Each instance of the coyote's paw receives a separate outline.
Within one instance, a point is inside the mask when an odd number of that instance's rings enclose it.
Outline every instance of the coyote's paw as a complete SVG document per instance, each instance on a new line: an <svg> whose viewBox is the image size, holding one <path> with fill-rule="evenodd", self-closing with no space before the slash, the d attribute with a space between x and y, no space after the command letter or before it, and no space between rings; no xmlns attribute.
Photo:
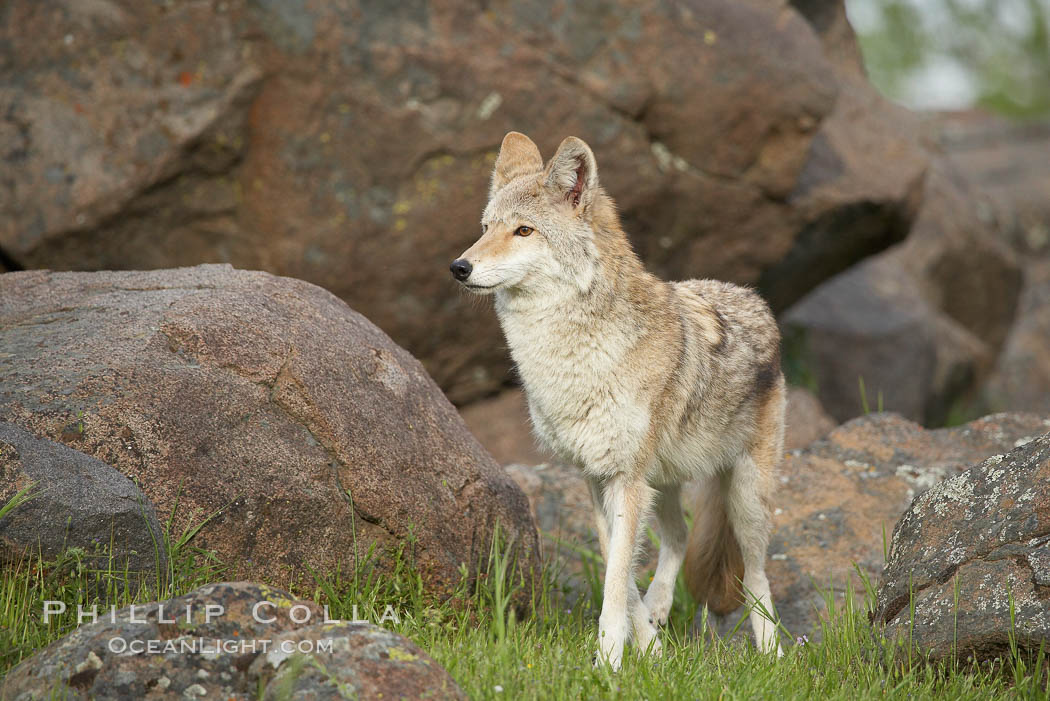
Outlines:
<svg viewBox="0 0 1050 701"><path fill-rule="evenodd" d="M595 668L600 668L607 664L613 672L619 671L622 661L623 648L622 643L618 650L612 649L604 650L605 646L600 646L594 656L594 660L593 664Z"/></svg>
<svg viewBox="0 0 1050 701"><path fill-rule="evenodd" d="M766 654L771 654L777 658L783 657L784 655L783 649L774 634L760 642L758 646L761 651Z"/></svg>
<svg viewBox="0 0 1050 701"><path fill-rule="evenodd" d="M645 605L640 603L639 608L633 612L632 618L633 626L633 643L641 654L651 654L657 657L661 656L662 650L655 621L653 616Z"/></svg>
<svg viewBox="0 0 1050 701"><path fill-rule="evenodd" d="M646 593L643 601L650 612L654 620L659 625L666 624L673 601L673 589L665 584L654 582Z"/></svg>
<svg viewBox="0 0 1050 701"><path fill-rule="evenodd" d="M639 652L643 655L650 655L657 658L662 657L662 646L657 629L650 624L645 631L636 632L635 643Z"/></svg>
<svg viewBox="0 0 1050 701"><path fill-rule="evenodd" d="M613 671L620 670L627 631L626 620L616 620L611 624L607 623L602 615L599 621L599 645L594 665L597 667L607 663Z"/></svg>

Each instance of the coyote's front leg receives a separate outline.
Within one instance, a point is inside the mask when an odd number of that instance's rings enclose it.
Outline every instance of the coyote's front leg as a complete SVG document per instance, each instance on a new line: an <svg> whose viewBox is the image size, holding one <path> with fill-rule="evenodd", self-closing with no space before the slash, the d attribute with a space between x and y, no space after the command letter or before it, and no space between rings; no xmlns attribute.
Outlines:
<svg viewBox="0 0 1050 701"><path fill-rule="evenodd" d="M642 651L648 651L657 656L661 655L661 646L654 618L647 606L643 603L632 572L628 577L627 612L633 632L635 645ZM610 526L606 516L604 491L601 480L588 476L587 481L590 488L601 552L603 562L608 562L609 552ZM596 657L595 664L602 664L602 658Z"/></svg>
<svg viewBox="0 0 1050 701"><path fill-rule="evenodd" d="M655 622L662 625L667 621L673 601L675 582L683 560L688 533L681 509L680 498L681 489L679 485L666 485L658 488L658 494L656 500L656 513L660 537L659 557L656 572L644 598L644 602Z"/></svg>
<svg viewBox="0 0 1050 701"><path fill-rule="evenodd" d="M614 670L620 667L625 643L632 623L636 633L636 643L643 652L652 644L656 649L655 629L641 600L633 578L634 551L640 529L652 499L653 491L646 482L644 473L634 476L618 473L606 481L601 505L608 526L608 544L606 556L606 572L602 608L599 620L599 639L598 660L607 662Z"/></svg>

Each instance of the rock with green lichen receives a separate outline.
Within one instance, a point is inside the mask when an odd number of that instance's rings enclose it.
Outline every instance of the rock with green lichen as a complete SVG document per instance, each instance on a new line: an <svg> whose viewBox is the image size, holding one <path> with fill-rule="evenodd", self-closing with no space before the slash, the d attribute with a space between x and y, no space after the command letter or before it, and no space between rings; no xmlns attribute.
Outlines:
<svg viewBox="0 0 1050 701"><path fill-rule="evenodd" d="M0 699L47 699L217 698L238 701L258 698L262 689L265 698L328 699L466 698L448 673L407 638L368 623L327 622L324 611L313 602L296 600L285 591L258 584L242 582L206 585L184 596L110 612L101 610L97 622L85 624L12 669L0 685Z"/></svg>
<svg viewBox="0 0 1050 701"><path fill-rule="evenodd" d="M1023 441L1014 451L994 456L918 496L895 528L873 618L886 626L889 636L909 640L934 659L957 657L985 661L1009 653L1013 641L1021 651L1034 652L1050 644L1050 433Z"/></svg>
<svg viewBox="0 0 1050 701"><path fill-rule="evenodd" d="M269 654L257 656L248 672L264 684L263 701L276 701L289 698L305 701L332 699L466 699L465 695L447 672L416 645L404 637L367 622L356 621L314 625L278 635ZM284 652L292 648L306 652Z"/></svg>

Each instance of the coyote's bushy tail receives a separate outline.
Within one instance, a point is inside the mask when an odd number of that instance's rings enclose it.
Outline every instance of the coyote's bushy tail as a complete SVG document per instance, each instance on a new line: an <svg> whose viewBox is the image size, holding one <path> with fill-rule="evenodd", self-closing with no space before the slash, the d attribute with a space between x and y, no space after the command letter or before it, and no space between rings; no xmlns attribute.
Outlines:
<svg viewBox="0 0 1050 701"><path fill-rule="evenodd" d="M689 534L684 563L684 574L686 585L691 594L700 605L707 604L709 611L718 615L725 615L737 609L743 602L742 579L744 575L744 563L739 545L727 516L724 492L717 476L701 481L693 507L693 525Z"/></svg>

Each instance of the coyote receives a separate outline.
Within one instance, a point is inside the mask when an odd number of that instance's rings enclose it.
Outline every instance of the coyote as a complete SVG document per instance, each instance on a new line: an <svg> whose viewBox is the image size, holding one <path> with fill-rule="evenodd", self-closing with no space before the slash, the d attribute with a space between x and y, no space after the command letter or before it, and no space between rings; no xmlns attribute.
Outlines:
<svg viewBox="0 0 1050 701"><path fill-rule="evenodd" d="M509 132L504 139L493 172L479 240L450 265L454 278L471 292L495 295L495 308L525 390L534 432L558 457L580 468L591 490L601 549L606 565L597 660L618 668L629 635L641 651L661 652L656 625L667 622L676 576L684 560L686 583L696 599L717 614L729 613L745 602L753 605L751 620L760 648L780 654L768 581L764 569L771 524L771 497L783 444L785 389L780 363L778 327L766 303L749 289L713 280L664 282L645 270L623 231L613 202L599 185L595 157L585 141L568 136L545 167L537 146L524 134ZM654 509L661 541L656 572L643 601L634 578L634 554L650 511ZM688 535L680 505L681 484L696 479L701 485Z"/></svg>

